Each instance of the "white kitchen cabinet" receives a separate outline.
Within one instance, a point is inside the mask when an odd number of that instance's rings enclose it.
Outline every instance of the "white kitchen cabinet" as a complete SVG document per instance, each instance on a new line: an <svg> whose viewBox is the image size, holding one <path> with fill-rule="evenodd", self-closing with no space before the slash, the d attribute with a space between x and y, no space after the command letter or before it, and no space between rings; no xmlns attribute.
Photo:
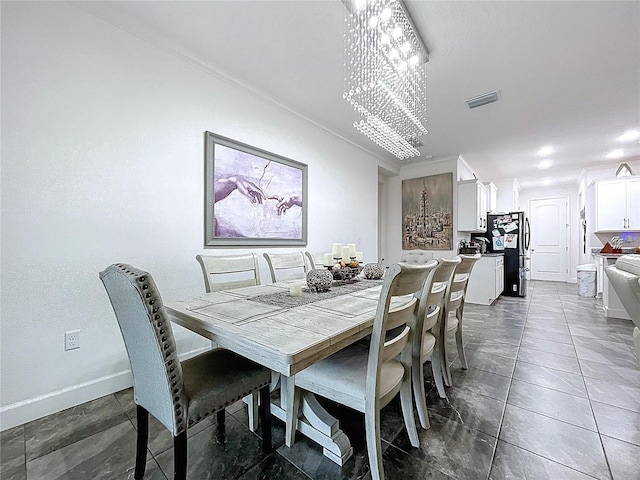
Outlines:
<svg viewBox="0 0 640 480"><path fill-rule="evenodd" d="M495 183L497 188L497 198L496 213L501 212L520 211L519 196L519 188L520 190L519 182L515 179L512 180L508 180L498 181Z"/></svg>
<svg viewBox="0 0 640 480"><path fill-rule="evenodd" d="M465 303L469 303L485 305L490 305L497 299L504 289L504 255L483 255L474 266L470 277L465 296Z"/></svg>
<svg viewBox="0 0 640 480"><path fill-rule="evenodd" d="M497 186L493 182L489 182L484 184L486 189L487 195L487 211L493 213L498 213L497 204Z"/></svg>
<svg viewBox="0 0 640 480"><path fill-rule="evenodd" d="M620 178L613 180L595 182L595 232L601 232L611 231L616 232L627 230L640 231L640 177Z"/></svg>
<svg viewBox="0 0 640 480"><path fill-rule="evenodd" d="M478 180L468 180L458 182L457 186L458 196L458 203L457 207L458 217L458 231L478 232L482 232L486 231L487 197L487 191L485 186Z"/></svg>

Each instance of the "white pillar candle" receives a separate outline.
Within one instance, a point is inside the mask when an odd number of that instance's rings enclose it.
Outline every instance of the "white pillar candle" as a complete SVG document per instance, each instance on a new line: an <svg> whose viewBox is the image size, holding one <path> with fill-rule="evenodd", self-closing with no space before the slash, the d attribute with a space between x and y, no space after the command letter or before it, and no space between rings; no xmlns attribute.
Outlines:
<svg viewBox="0 0 640 480"><path fill-rule="evenodd" d="M300 297L302 294L302 286L298 284L290 286L289 292L290 296L296 297Z"/></svg>
<svg viewBox="0 0 640 480"><path fill-rule="evenodd" d="M333 258L335 258L335 255L332 253L326 253L324 254L323 255L323 265L327 267L329 266L333 266L334 263Z"/></svg>
<svg viewBox="0 0 640 480"><path fill-rule="evenodd" d="M346 245L349 247L349 257L354 257L356 256L355 249L356 247L354 243L350 243Z"/></svg>
<svg viewBox="0 0 640 480"><path fill-rule="evenodd" d="M342 252L341 256L343 261L346 263L350 262L349 261L350 252L350 248L347 246L343 246L342 248Z"/></svg>
<svg viewBox="0 0 640 480"><path fill-rule="evenodd" d="M339 243L333 243L332 254L334 259L335 258L341 258L342 254L342 245Z"/></svg>
<svg viewBox="0 0 640 480"><path fill-rule="evenodd" d="M357 251L355 252L356 260L359 262L363 262L363 252L359 252Z"/></svg>

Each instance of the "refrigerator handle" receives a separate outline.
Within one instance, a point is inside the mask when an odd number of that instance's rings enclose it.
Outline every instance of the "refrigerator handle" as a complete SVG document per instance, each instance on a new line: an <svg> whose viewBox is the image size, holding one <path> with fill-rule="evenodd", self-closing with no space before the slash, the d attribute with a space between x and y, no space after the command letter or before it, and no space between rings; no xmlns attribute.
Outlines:
<svg viewBox="0 0 640 480"><path fill-rule="evenodd" d="M531 237L530 230L530 225L528 217L525 217L525 250L528 250L530 245L530 235Z"/></svg>

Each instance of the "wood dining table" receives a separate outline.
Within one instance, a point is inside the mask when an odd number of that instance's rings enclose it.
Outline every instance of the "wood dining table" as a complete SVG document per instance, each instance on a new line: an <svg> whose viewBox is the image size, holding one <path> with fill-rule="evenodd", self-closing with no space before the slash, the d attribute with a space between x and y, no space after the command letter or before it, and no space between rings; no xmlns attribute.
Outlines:
<svg viewBox="0 0 640 480"><path fill-rule="evenodd" d="M294 376L303 369L370 334L382 284L381 280L362 279L336 284L328 292L314 292L307 288L305 279L301 279L196 295L164 303L172 321L215 342L218 346L238 353L280 374L280 396L272 395L272 413L284 422L295 422L297 430L322 446L324 455L341 466L354 453L349 440L339 426L339 422L324 409L311 392L302 392L298 418L293 418L292 409L287 409L286 398L294 398ZM299 297L290 294L294 285L302 285L302 293ZM392 308L408 302L410 298L393 299ZM286 445L291 446L295 438L285 438Z"/></svg>

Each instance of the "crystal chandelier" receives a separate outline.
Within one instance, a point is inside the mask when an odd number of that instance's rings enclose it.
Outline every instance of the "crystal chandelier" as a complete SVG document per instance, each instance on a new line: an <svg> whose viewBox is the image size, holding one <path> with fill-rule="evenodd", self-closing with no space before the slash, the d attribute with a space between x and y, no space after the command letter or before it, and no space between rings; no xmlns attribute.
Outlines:
<svg viewBox="0 0 640 480"><path fill-rule="evenodd" d="M428 60L428 53L413 25L403 4L398 0L343 0L349 11L345 19L346 31L344 35L345 47L345 88L343 96L354 108L356 115L355 128L379 145L399 158L404 159L420 155L416 147L422 145L418 138L427 132L425 127L426 75L424 65Z"/></svg>

